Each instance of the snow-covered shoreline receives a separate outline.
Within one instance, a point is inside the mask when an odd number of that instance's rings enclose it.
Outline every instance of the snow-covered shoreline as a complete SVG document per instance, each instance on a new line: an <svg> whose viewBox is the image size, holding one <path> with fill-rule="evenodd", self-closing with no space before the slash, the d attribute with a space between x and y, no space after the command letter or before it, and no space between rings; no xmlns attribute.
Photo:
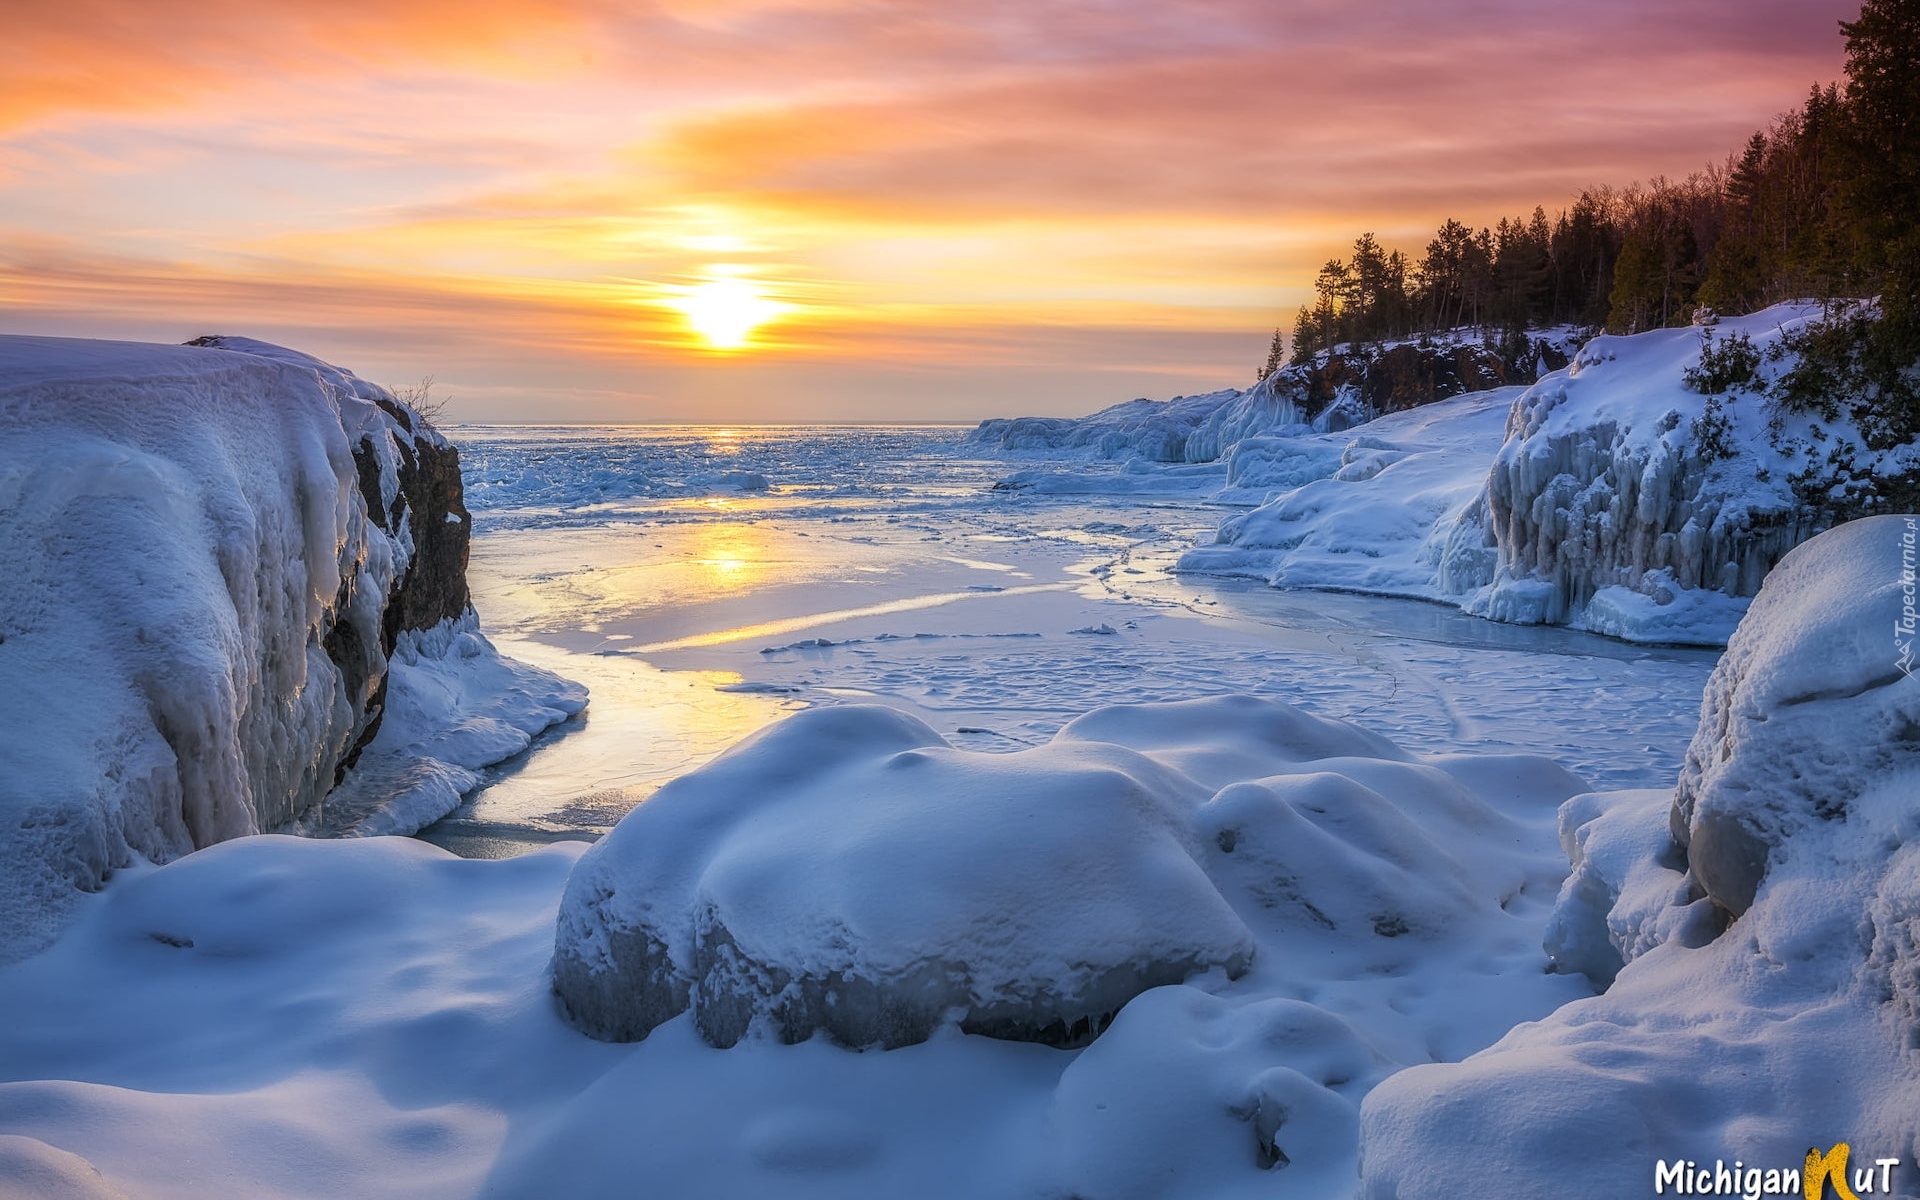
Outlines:
<svg viewBox="0 0 1920 1200"><path fill-rule="evenodd" d="M1838 521L1874 510L1856 508L1861 478L1911 476L1920 465L1920 445L1875 450L1846 418L1783 409L1763 393L1794 361L1793 338L1831 314L1818 304L1789 303L1696 327L1590 339L1566 365L1527 387L1494 388L1425 404L1343 428L1320 412L1310 424L1277 375L1252 391L1122 405L1078 420L984 423L975 439L1015 450L1026 444L1081 448L1124 464L1115 485L1142 492L1195 484L1160 462L1217 459L1226 469L1216 500L1257 506L1223 520L1213 541L1182 558L1180 571L1255 577L1276 586L1403 596L1453 604L1478 617L1525 624L1560 624L1640 643L1723 646L1770 567L1794 546ZM1751 346L1755 375L1722 394L1703 394L1690 379L1709 347ZM1018 486L1065 486L1021 471L1009 480Z"/></svg>

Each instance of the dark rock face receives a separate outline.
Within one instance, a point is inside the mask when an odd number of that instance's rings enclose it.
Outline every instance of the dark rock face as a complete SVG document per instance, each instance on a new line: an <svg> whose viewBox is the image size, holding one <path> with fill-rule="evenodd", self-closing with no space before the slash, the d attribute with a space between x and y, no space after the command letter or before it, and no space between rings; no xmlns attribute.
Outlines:
<svg viewBox="0 0 1920 1200"><path fill-rule="evenodd" d="M365 665L374 657L348 614L352 609L351 580L345 582L323 645L341 673L356 709L356 735L335 769L336 786L378 732L384 712L387 683L385 665L403 631L423 631L464 614L471 605L465 573L470 552L471 518L464 505L458 450L421 418L396 401L376 401L391 420L383 447L373 434L364 435L354 447L354 460L369 519L398 540L409 534L413 550L399 579L387 593L381 619L376 670ZM397 486L390 502L384 499L384 476L390 470Z"/></svg>
<svg viewBox="0 0 1920 1200"><path fill-rule="evenodd" d="M1406 410L1470 392L1486 390L1516 382L1531 382L1532 376L1518 371L1497 352L1480 345L1426 346L1404 344L1375 353L1362 348L1335 353L1317 365L1288 369L1297 376L1300 407L1310 415L1317 415L1340 398L1343 391L1350 391L1375 415Z"/></svg>
<svg viewBox="0 0 1920 1200"><path fill-rule="evenodd" d="M391 417L394 428L387 430L397 490L390 502L383 499L381 449L372 434L364 435L353 451L369 515L388 533L397 536L406 528L414 550L399 584L388 598L383 624L383 650L390 654L401 631L429 629L444 620L461 616L471 604L465 573L470 552L471 518L464 504L458 450L435 433L425 420L396 402L381 401L379 407Z"/></svg>
<svg viewBox="0 0 1920 1200"><path fill-rule="evenodd" d="M387 665L402 632L426 630L469 611L470 594L465 575L470 549L471 519L464 502L458 450L416 411L347 372L305 356L241 339L213 336L196 339L188 345L262 355L311 367L343 410L343 421L360 436L351 446L355 474L367 521L393 545L396 575L376 599L378 622L368 620L368 607L359 593L370 577L358 571L344 571L340 590L319 629L321 646L337 671L351 715L351 729L331 770L336 787L380 729L387 693ZM270 828L299 812L260 813L260 826Z"/></svg>

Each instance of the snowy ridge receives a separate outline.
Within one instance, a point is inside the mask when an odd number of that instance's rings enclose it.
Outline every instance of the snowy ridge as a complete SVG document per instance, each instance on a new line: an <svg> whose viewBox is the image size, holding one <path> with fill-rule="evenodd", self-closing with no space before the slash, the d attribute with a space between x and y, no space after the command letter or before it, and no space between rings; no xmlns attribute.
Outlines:
<svg viewBox="0 0 1920 1200"><path fill-rule="evenodd" d="M1162 401L1138 399L1116 404L1083 418L1026 417L986 419L967 437L970 443L1005 452L1018 452L1080 450L1091 456L1109 459L1139 458L1151 462L1205 462L1218 457L1218 430L1230 420L1244 425L1254 411L1264 414L1267 420L1289 425L1305 423L1296 408L1265 382L1245 392L1232 389Z"/></svg>
<svg viewBox="0 0 1920 1200"><path fill-rule="evenodd" d="M158 862L227 838L286 826L317 806L376 732L390 692L388 661L403 630L427 628L465 612L465 519L452 447L382 389L302 354L237 338L176 347L44 338L0 338L0 537L10 568L0 587L0 847L0 960L33 950L53 934L74 897L140 856ZM577 689L547 676L553 719L584 702Z"/></svg>
<svg viewBox="0 0 1920 1200"><path fill-rule="evenodd" d="M1222 521L1212 543L1186 552L1178 562L1179 571L1254 577L1276 586L1338 589L1425 599L1446 599L1439 575L1455 525L1480 488L1489 458L1499 446L1517 387L1464 396L1388 416L1347 432L1247 438L1233 447L1221 500L1259 505Z"/></svg>
<svg viewBox="0 0 1920 1200"><path fill-rule="evenodd" d="M1387 1080L1362 1107L1364 1197L1401 1200L1458 1196L1461 1180L1496 1175L1517 1195L1565 1189L1567 1163L1580 1163L1584 1195L1648 1195L1657 1161L1743 1162L1759 1172L1744 1194L1800 1194L1799 1186L1767 1186L1765 1173L1801 1169L1808 1148L1851 1143L1853 1168L1899 1157L1892 1192L1912 1196L1920 1114L1920 1064L1912 1049L1920 1018L1920 768L1912 738L1920 723L1920 686L1900 667L1901 631L1912 619L1912 559L1920 518L1885 515L1847 523L1791 551L1767 579L1710 682L1687 765L1673 794L1636 792L1577 797L1562 810L1577 869L1563 889L1548 945L1563 965L1612 983L1603 995L1573 1003L1459 1064L1419 1067Z"/></svg>

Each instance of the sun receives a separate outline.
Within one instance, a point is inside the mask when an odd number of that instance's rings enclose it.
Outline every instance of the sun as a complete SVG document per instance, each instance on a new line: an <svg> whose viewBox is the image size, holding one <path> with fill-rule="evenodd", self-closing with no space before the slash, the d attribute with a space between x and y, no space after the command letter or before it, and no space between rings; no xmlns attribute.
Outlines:
<svg viewBox="0 0 1920 1200"><path fill-rule="evenodd" d="M767 297L755 283L742 277L713 277L689 288L677 303L692 328L715 350L736 350L747 345L754 330L778 314L785 306Z"/></svg>

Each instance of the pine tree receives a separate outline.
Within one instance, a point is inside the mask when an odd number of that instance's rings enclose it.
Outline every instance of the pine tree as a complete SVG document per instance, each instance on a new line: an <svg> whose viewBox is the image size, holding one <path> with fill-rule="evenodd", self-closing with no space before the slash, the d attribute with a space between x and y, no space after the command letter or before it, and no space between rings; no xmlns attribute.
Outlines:
<svg viewBox="0 0 1920 1200"><path fill-rule="evenodd" d="M1286 343L1281 330L1277 328L1273 332L1269 352L1256 380L1256 384L1264 381L1286 364L1285 349ZM1305 315L1304 308L1301 316Z"/></svg>
<svg viewBox="0 0 1920 1200"><path fill-rule="evenodd" d="M1846 168L1839 196L1842 213L1854 227L1850 242L1858 266L1880 280L1889 333L1920 357L1920 4L1912 0L1864 0L1857 20L1840 24L1847 48L1843 154Z"/></svg>

